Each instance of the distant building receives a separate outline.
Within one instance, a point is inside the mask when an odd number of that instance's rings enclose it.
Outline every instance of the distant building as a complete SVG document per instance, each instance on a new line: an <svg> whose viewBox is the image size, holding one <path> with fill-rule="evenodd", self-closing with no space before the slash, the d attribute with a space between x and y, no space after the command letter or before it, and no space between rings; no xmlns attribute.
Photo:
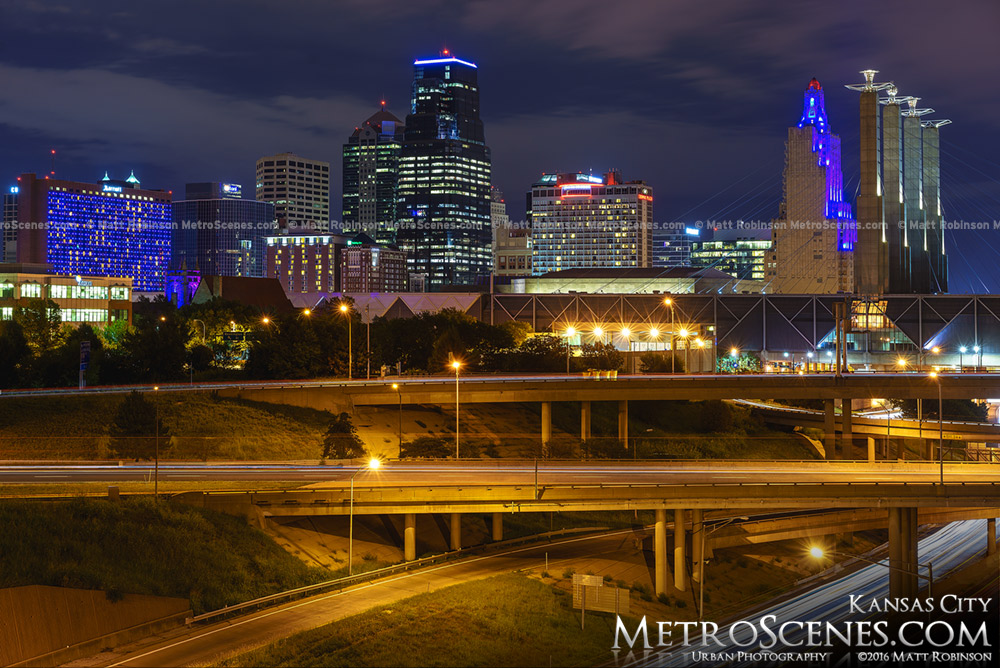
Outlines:
<svg viewBox="0 0 1000 668"><path fill-rule="evenodd" d="M692 267L711 268L724 272L740 280L757 280L762 281L766 278L768 258L772 245L770 228L761 229L733 229L712 231L710 239L692 242L691 263Z"/></svg>
<svg viewBox="0 0 1000 668"><path fill-rule="evenodd" d="M450 56L446 50L439 58L419 59L414 62L411 113L406 117L405 139L400 155L397 218L397 244L406 253L409 268L415 282L424 284L430 291L451 285L474 285L485 281L492 270L492 235L490 229L491 156L484 137L476 64Z"/></svg>
<svg viewBox="0 0 1000 668"><path fill-rule="evenodd" d="M31 299L51 299L59 306L62 323L78 325L85 323L95 326L103 326L119 320L132 321L132 279L125 277L89 276L85 275L71 276L53 274L51 265L13 263L0 265L0 320L11 320L16 305L23 305Z"/></svg>
<svg viewBox="0 0 1000 668"><path fill-rule="evenodd" d="M491 224L493 232L493 264L495 276L527 276L532 274L532 248L530 230L526 227L512 228L502 191L494 187L491 190Z"/></svg>
<svg viewBox="0 0 1000 668"><path fill-rule="evenodd" d="M280 228L303 232L326 233L330 226L330 163L301 157L289 152L260 158L256 164L256 200L274 204L276 218Z"/></svg>
<svg viewBox="0 0 1000 668"><path fill-rule="evenodd" d="M857 232L850 205L844 201L840 138L831 133L825 110L824 95L821 84L813 78L804 93L804 106L802 116L798 124L789 128L784 173L784 197L777 220L773 222L773 253L768 264L769 293L828 294L854 291L854 250Z"/></svg>
<svg viewBox="0 0 1000 668"><path fill-rule="evenodd" d="M545 174L533 185L528 195L533 257L533 270L535 274L574 268L639 268L652 267L653 190L643 181L622 182L620 173L612 171L601 177L581 173Z"/></svg>
<svg viewBox="0 0 1000 668"><path fill-rule="evenodd" d="M674 294L735 292L759 292L763 285L763 281L738 281L728 274L712 269L701 269L689 267L674 267L670 268L614 268L570 269L524 278L514 278L509 285L498 286L497 291L503 293L546 294L649 294L653 293Z"/></svg>
<svg viewBox="0 0 1000 668"><path fill-rule="evenodd" d="M10 186L8 193L4 192L2 215L0 219L2 226L2 234L0 234L0 262L13 263L17 261L17 238L18 234L17 217L17 212L19 192L19 186Z"/></svg>
<svg viewBox="0 0 1000 668"><path fill-rule="evenodd" d="M397 191L398 187L399 159L404 137L404 125L402 121L386 110L383 102L382 108L357 127L343 147L343 165L342 228L346 234L361 232L373 238L379 243L395 243Z"/></svg>
<svg viewBox="0 0 1000 668"><path fill-rule="evenodd" d="M276 232L274 204L242 199L242 187L238 184L210 182L186 184L185 199L173 202L174 229L172 233L171 268L199 269L203 275L263 277L265 268L264 237Z"/></svg>
<svg viewBox="0 0 1000 668"><path fill-rule="evenodd" d="M654 232L653 237L653 267L692 266L691 257L693 243L701 239L701 230L697 228L685 228L684 230L676 231Z"/></svg>
<svg viewBox="0 0 1000 668"><path fill-rule="evenodd" d="M349 240L341 252L341 279L338 289L344 293L406 292L408 283L408 275L405 254L394 246L380 245L366 235L359 234Z"/></svg>
<svg viewBox="0 0 1000 668"><path fill-rule="evenodd" d="M19 263L50 264L57 275L129 277L136 292L162 291L164 284L164 274L169 264L172 221L171 192L143 189L134 174L124 181L113 180L107 175L97 184L45 178L41 180L29 172L18 177L18 222L17 258Z"/></svg>
<svg viewBox="0 0 1000 668"><path fill-rule="evenodd" d="M341 252L350 238L343 235L321 234L283 234L265 237L266 276L277 279L286 293L290 295L295 293L334 292L340 290L340 264Z"/></svg>

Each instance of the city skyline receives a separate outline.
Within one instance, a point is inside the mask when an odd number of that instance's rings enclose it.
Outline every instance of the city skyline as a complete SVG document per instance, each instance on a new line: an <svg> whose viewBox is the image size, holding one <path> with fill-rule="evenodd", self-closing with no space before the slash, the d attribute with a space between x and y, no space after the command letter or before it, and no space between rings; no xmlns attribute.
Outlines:
<svg viewBox="0 0 1000 668"><path fill-rule="evenodd" d="M7 44L0 66L11 86L0 97L0 139L5 147L0 166L10 178L23 171L48 172L50 148L57 148L56 177L86 180L135 165L145 183L178 192L187 181L230 181L250 185L255 158L287 150L333 163L331 204L340 202L339 156L344 137L385 98L389 112L405 117L412 60L448 49L481 65L482 113L494 154L494 184L508 192L523 192L541 173L591 168L596 174L614 168L647 181L657 192L656 221L775 217L779 201L784 132L799 112L788 100L814 75L829 89L827 104L844 142L845 191L853 201L858 179L857 96L841 87L858 80L857 70L872 66L898 85L901 95L914 95L955 121L942 148L942 179L951 192L944 202L946 218L993 221L1000 194L989 147L1000 147L1000 129L989 110L993 91L982 85L996 49L984 34L997 19L998 8L978 3L979 20L928 12L919 2L904 14L896 8L867 9L865 17L834 17L821 3L804 4L795 13L720 5L686 13L682 22L669 8L653 7L642 26L615 17L613 8L594 5L588 18L565 19L545 2L528 12L474 5L446 16L420 5L395 8L409 19L387 27L351 4L331 10L293 4L284 15L288 26L274 26L260 7L244 8L248 30L207 47L198 37L232 17L210 5L197 29L186 34L173 18L151 25L137 9L96 14L85 7L28 5L12 11L2 30ZM990 259L1000 247L990 234L954 233L953 292L1000 290L1000 271ZM290 50L294 70L276 79L265 54L247 46L265 27ZM693 49L682 31L701 27L724 15L726 19L704 48ZM933 27L941 38L915 54L900 33L924 33ZM557 86L530 75L540 61L559 76ZM539 26L559 20L571 23L553 42ZM322 16L340 16L350 32L327 20L325 38L313 25ZM522 202L510 201L511 220L524 219ZM968 33L960 40L948 27L954 20ZM30 36L41 48L19 49ZM376 46L367 45L376 27L381 31ZM964 54L960 61L946 57L951 50Z"/></svg>

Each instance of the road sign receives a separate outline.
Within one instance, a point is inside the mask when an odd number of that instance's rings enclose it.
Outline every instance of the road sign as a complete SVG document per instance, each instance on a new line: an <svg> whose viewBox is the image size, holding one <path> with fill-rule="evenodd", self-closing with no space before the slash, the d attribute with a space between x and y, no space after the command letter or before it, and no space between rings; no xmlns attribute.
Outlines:
<svg viewBox="0 0 1000 668"><path fill-rule="evenodd" d="M629 614L629 590L616 587L605 587L602 576L573 574L573 609L581 609L582 613L587 610L623 614Z"/></svg>

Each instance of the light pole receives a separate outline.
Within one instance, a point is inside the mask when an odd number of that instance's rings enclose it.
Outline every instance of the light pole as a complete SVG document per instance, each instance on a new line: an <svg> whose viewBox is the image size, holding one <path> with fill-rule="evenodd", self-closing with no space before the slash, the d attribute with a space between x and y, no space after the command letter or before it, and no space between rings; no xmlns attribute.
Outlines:
<svg viewBox="0 0 1000 668"><path fill-rule="evenodd" d="M577 333L574 327L571 326L566 329L566 372L568 376L570 372L570 364L571 346L570 339Z"/></svg>
<svg viewBox="0 0 1000 668"><path fill-rule="evenodd" d="M686 328L682 328L679 333L681 337L684 341L685 355L685 364L684 373L690 373L689 362L689 350L688 339L690 332Z"/></svg>
<svg viewBox="0 0 1000 668"><path fill-rule="evenodd" d="M734 359L733 366L733 374L737 373L738 369L738 365L739 351L737 347L732 347L730 351L730 357Z"/></svg>
<svg viewBox="0 0 1000 668"><path fill-rule="evenodd" d="M654 327L649 330L649 338L654 341L658 340L660 332L659 332L658 328ZM648 350L648 345L647 348ZM672 350L671 353L672 355Z"/></svg>
<svg viewBox="0 0 1000 668"><path fill-rule="evenodd" d="M366 304L365 308L367 328L366 357L367 362L366 373L366 380L370 380L370 369L371 365L370 348L370 327L371 323L370 318L370 304Z"/></svg>
<svg viewBox="0 0 1000 668"><path fill-rule="evenodd" d="M401 452L402 436L402 414L401 393L399 383L393 383L392 388L397 392L398 404L398 443Z"/></svg>
<svg viewBox="0 0 1000 668"><path fill-rule="evenodd" d="M348 379L352 380L353 353L352 348L352 316L348 304L340 303L339 310L346 315L348 323L349 343Z"/></svg>
<svg viewBox="0 0 1000 668"><path fill-rule="evenodd" d="M730 524L735 521L745 521L750 518L746 516L729 518L713 524L712 528L708 530L703 521L700 531L700 554L702 558L699 586L699 622L703 620L704 602L704 584L706 577L706 572L705 565L708 560L704 558L705 550L706 535L714 532Z"/></svg>
<svg viewBox="0 0 1000 668"><path fill-rule="evenodd" d="M939 403L939 444L940 482L943 486L944 481L943 456L943 399L940 373L932 371L929 376L934 379L937 384Z"/></svg>
<svg viewBox="0 0 1000 668"><path fill-rule="evenodd" d="M459 391L459 371L462 364L459 360L453 360L451 364L455 371L455 391L456 413L455 446L455 452L456 460L460 459L459 448L459 430L460 424L459 420L460 414Z"/></svg>
<svg viewBox="0 0 1000 668"><path fill-rule="evenodd" d="M154 440L154 501L158 501L158 463L159 441L159 429L158 406L158 386L154 386L154 431L155 435Z"/></svg>
<svg viewBox="0 0 1000 668"><path fill-rule="evenodd" d="M696 344L699 350L703 352L706 344L704 340L700 338L696 339ZM703 354L699 353L698 357L699 361L699 373L701 372L700 370L703 359Z"/></svg>
<svg viewBox="0 0 1000 668"><path fill-rule="evenodd" d="M378 470L382 463L376 458L372 458L366 467L358 468L350 479L350 500L349 523L349 576L353 574L353 514L354 492L354 478L360 473L364 471L371 471Z"/></svg>
<svg viewBox="0 0 1000 668"><path fill-rule="evenodd" d="M630 329L628 327L624 327L621 331L621 335L624 337L628 344L628 353L629 363L628 368L632 369L631 373L634 373L634 360L632 354L632 341L630 337L631 333Z"/></svg>
<svg viewBox="0 0 1000 668"><path fill-rule="evenodd" d="M202 345L207 345L207 329L205 324L203 320L197 319L192 319L192 323L200 323L202 327ZM193 357L189 365L190 377L190 382L193 386Z"/></svg>
<svg viewBox="0 0 1000 668"><path fill-rule="evenodd" d="M977 367L976 371L978 374L979 369L982 365L982 357L980 353L981 348L978 344L973 346L973 351L976 355L977 359Z"/></svg>
<svg viewBox="0 0 1000 668"><path fill-rule="evenodd" d="M890 570L894 570L928 580L928 588L927 592L928 598L932 597L933 579L933 569L932 562L928 562L924 564L917 563L918 570L914 571L894 566L888 563L874 560L858 555L834 551L825 551L822 547L814 546L809 549L809 554L816 559L820 559L829 555L841 556L856 559L870 564L883 566ZM919 573L919 566L925 566L928 571L926 575Z"/></svg>
<svg viewBox="0 0 1000 668"><path fill-rule="evenodd" d="M964 355L967 351L966 345L959 348L960 354L960 373L964 373Z"/></svg>
<svg viewBox="0 0 1000 668"><path fill-rule="evenodd" d="M675 322L675 318L673 304L672 300L669 298L664 298L664 304L670 309L671 321L670 345L671 357L671 374L675 373L675 349L674 344Z"/></svg>

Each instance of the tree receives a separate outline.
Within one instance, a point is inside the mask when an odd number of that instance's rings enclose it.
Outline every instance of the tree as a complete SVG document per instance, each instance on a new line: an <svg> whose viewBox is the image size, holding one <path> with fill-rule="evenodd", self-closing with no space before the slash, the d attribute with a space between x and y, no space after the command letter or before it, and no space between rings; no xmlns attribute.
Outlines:
<svg viewBox="0 0 1000 668"><path fill-rule="evenodd" d="M31 360L31 353L21 325L16 321L0 321L0 387L16 387L24 377Z"/></svg>
<svg viewBox="0 0 1000 668"><path fill-rule="evenodd" d="M421 436L412 441L404 442L400 449L400 457L405 458L446 458L454 455L454 444L440 437L425 436Z"/></svg>
<svg viewBox="0 0 1000 668"><path fill-rule="evenodd" d="M584 365L588 368L603 370L617 370L621 368L625 358L624 353L616 349L611 343L600 343L590 344L584 343L581 347L581 355Z"/></svg>
<svg viewBox="0 0 1000 668"><path fill-rule="evenodd" d="M674 354L671 362L671 353L651 351L643 353L640 357L640 371L643 373L665 373L673 371L680 373L685 371L684 361L684 357Z"/></svg>
<svg viewBox="0 0 1000 668"><path fill-rule="evenodd" d="M349 416L345 411L330 420L323 439L323 456L335 459L351 459L365 457L367 453L361 440L358 436L356 428L352 423Z"/></svg>
<svg viewBox="0 0 1000 668"><path fill-rule="evenodd" d="M61 309L52 299L30 299L24 304L15 305L13 318L21 327L30 348L37 354L47 352L58 345L61 325Z"/></svg>
<svg viewBox="0 0 1000 668"><path fill-rule="evenodd" d="M161 449L165 439L169 439L170 433L163 421L158 415L156 405L138 391L132 391L119 405L109 431L112 440L111 447L118 456L129 459L146 460L153 458L157 447L157 437L160 441Z"/></svg>

